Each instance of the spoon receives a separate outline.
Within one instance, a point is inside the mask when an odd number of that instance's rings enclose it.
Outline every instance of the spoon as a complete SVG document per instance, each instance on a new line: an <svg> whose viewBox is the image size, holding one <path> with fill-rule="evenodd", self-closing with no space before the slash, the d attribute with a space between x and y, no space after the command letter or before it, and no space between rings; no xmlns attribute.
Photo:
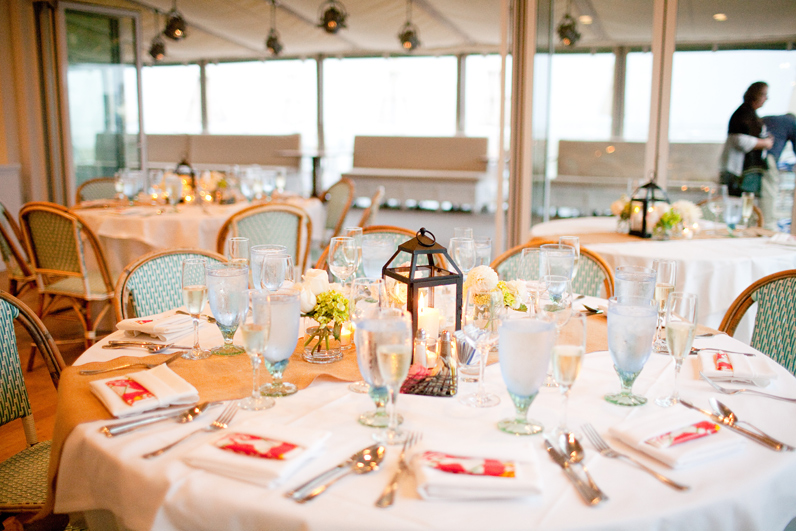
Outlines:
<svg viewBox="0 0 796 531"><path fill-rule="evenodd" d="M327 488L340 479L352 473L360 475L376 470L383 459L386 451L385 447L377 444L366 448L351 456L342 466L344 471L338 474L331 479L311 489L307 493L306 488L313 486L314 480L286 494L298 503L304 503L323 493Z"/></svg>
<svg viewBox="0 0 796 531"><path fill-rule="evenodd" d="M596 315L596 314L600 314L604 313L602 309L592 307L585 304L581 305L589 312Z"/></svg>
<svg viewBox="0 0 796 531"><path fill-rule="evenodd" d="M794 448L778 441L758 428L745 421L740 421L733 411L727 406L712 396L709 401L715 413L723 417L728 425L732 427L742 424L753 430L762 436L766 441L760 441L765 444L773 447L778 450L794 450Z"/></svg>
<svg viewBox="0 0 796 531"><path fill-rule="evenodd" d="M583 470L589 483L593 490L601 496L603 500L609 499L596 484L585 466L582 462L585 457L585 451L580 443L573 433L569 432L563 432L559 438L559 445L562 449L566 458L573 464L579 464Z"/></svg>

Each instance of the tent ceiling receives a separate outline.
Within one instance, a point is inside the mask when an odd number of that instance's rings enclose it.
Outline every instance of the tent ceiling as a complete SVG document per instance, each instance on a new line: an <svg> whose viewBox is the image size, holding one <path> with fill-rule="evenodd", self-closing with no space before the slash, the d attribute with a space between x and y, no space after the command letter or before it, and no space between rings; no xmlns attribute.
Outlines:
<svg viewBox="0 0 796 531"><path fill-rule="evenodd" d="M349 14L346 28L332 36L317 27L322 0L277 0L277 28L284 46L283 57L299 57L319 55L373 55L402 53L397 36L406 18L406 3L402 0L341 0ZM267 58L264 41L270 27L270 3L266 0L178 0L178 7L189 25L187 38L179 42L167 40L167 63L253 59ZM735 43L796 42L796 0L679 0L677 44L719 45ZM418 53L496 52L500 41L500 0L414 0L413 21L418 28L422 46ZM652 38L653 0L572 0L572 16L590 15L593 21L591 25L577 24L583 37L577 47L585 49L623 45L648 46ZM142 11L145 48L164 23L163 15L158 29L150 9L157 9L163 14L171 9L173 0L93 0L93 3L132 7ZM556 26L566 10L566 2L558 0L554 15ZM717 22L712 18L717 11L727 15L727 22Z"/></svg>

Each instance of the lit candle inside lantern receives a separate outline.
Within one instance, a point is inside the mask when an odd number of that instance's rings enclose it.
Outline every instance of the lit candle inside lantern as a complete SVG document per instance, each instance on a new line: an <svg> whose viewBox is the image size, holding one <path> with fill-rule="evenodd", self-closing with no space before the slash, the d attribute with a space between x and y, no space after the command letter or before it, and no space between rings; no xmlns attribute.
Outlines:
<svg viewBox="0 0 796 531"><path fill-rule="evenodd" d="M439 335L440 313L436 308L431 308L426 306L425 294L421 292L418 304L418 329L425 329L430 343L435 343Z"/></svg>

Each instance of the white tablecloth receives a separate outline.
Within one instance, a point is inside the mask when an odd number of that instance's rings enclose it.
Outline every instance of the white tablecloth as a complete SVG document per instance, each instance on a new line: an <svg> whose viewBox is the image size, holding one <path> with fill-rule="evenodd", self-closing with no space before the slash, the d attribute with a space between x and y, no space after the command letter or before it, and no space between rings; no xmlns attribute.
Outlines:
<svg viewBox="0 0 796 531"><path fill-rule="evenodd" d="M559 219L531 226L530 237L549 237L565 235L571 235L612 232L616 230L618 217L582 217L576 218Z"/></svg>
<svg viewBox="0 0 796 531"><path fill-rule="evenodd" d="M607 429L632 415L642 416L660 411L652 399L670 392L673 382L673 367L670 358L653 354L633 388L652 400L641 408L625 408L607 403L601 396L620 387L607 352L588 354L570 396L569 425L575 427L589 421L612 444L691 488L689 492L677 492L628 464L600 456L585 439L587 467L611 500L595 508L587 507L543 449L541 437L512 437L497 430L494 423L514 413L497 365L487 368L487 388L502 397L499 407L473 410L453 399L401 395L398 402L405 429L423 431L424 443L444 449L446 441L521 445L536 454L543 478L543 496L532 499L495 502L423 502L414 491L414 480L406 477L399 490L394 508L378 509L372 505L396 468L398 449L391 447L380 470L369 475L346 477L312 502L300 505L284 497L283 492L332 466L371 443L372 430L356 423L357 415L374 407L367 395L351 393L343 382L318 382L290 397L278 399L274 408L261 412L239 412L232 426L251 419L330 431L334 434L321 454L278 489L270 490L188 467L180 458L204 441L199 436L155 460L141 460L140 455L209 423L221 411L218 407L190 425L162 424L110 440L97 431L103 420L78 426L65 441L56 498L56 512L90 511L91 518L105 517L104 526L134 529L185 530L369 530L415 529L500 530L555 529L653 530L664 529L781 530L796 514L796 452L777 453L749 441L741 453L685 469L672 470L606 436ZM722 400L743 419L787 443L796 444L796 425L791 421L796 405L748 395L722 396ZM685 362L680 379L681 394L701 407L708 407L708 397L716 395L705 381L696 380L695 356ZM542 389L529 414L552 430L558 423L562 402L557 389ZM796 378L771 362L778 375L768 392L796 397ZM741 346L733 338L698 339L699 347L718 341ZM240 373L242 395L249 384L250 373ZM106 360L127 353L106 350ZM89 351L96 360L98 346Z"/></svg>
<svg viewBox="0 0 796 531"><path fill-rule="evenodd" d="M77 213L99 237L113 278L117 277L128 263L151 251L173 248L197 248L216 251L216 238L221 227L232 214L251 205L246 202L239 202L231 205L211 205L204 209L196 205L180 205L178 213L172 212L170 207L135 207L123 209L77 209ZM312 240L319 243L323 239L326 216L323 204L316 198L290 197L282 201L304 209L310 217L313 231Z"/></svg>
<svg viewBox="0 0 796 531"><path fill-rule="evenodd" d="M796 268L796 249L768 243L769 238L722 238L718 239L656 241L625 243L589 244L589 249L599 253L612 268L627 265L651 267L654 258L669 258L677 261L676 290L698 294L699 323L716 329L733 300L745 289L754 282L765 276L784 270ZM741 324L736 334L737 338L748 341L751 337L754 313L750 313Z"/></svg>

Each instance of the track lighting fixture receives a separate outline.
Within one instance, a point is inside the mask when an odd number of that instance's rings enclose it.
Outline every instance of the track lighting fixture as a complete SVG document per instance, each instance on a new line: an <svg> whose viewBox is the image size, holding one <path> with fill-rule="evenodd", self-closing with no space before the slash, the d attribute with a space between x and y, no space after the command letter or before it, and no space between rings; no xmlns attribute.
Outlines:
<svg viewBox="0 0 796 531"><path fill-rule="evenodd" d="M148 54L157 62L161 61L166 56L166 47L159 31L152 40ZM158 11L154 11L155 19L155 28L157 29L160 27Z"/></svg>
<svg viewBox="0 0 796 531"><path fill-rule="evenodd" d="M165 36L173 40L178 41L184 39L186 36L186 22L181 14L177 9L177 1L174 0L172 10L167 15L167 19L166 26L163 32Z"/></svg>
<svg viewBox="0 0 796 531"><path fill-rule="evenodd" d="M407 0L407 19L398 36L402 46L406 51L411 52L418 48L421 45L417 28L412 22L412 0Z"/></svg>
<svg viewBox="0 0 796 531"><path fill-rule="evenodd" d="M271 0L271 27L265 43L267 49L273 56L277 56L281 53L283 46L280 40L278 31L276 29L276 4L275 0Z"/></svg>
<svg viewBox="0 0 796 531"><path fill-rule="evenodd" d="M581 36L580 32L577 29L577 24L575 20L571 15L571 0L568 3L566 13L557 27L557 33L563 46L573 46L580 40Z"/></svg>
<svg viewBox="0 0 796 531"><path fill-rule="evenodd" d="M319 7L320 17L320 22L318 26L322 28L328 33L335 34L342 28L347 28L345 22L348 15L345 8L342 3L336 0L328 0Z"/></svg>

